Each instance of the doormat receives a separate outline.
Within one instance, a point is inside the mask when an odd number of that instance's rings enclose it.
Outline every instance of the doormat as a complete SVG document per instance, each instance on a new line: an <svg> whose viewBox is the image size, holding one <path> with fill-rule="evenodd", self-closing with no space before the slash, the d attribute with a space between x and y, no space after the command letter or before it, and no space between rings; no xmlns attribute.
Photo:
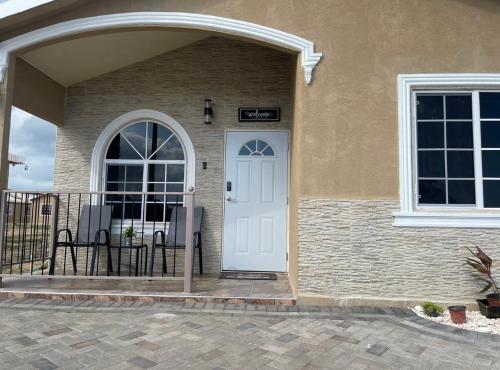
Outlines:
<svg viewBox="0 0 500 370"><path fill-rule="evenodd" d="M274 273L260 273L238 272L223 272L219 275L219 279L223 279L246 280L277 280L277 275Z"/></svg>

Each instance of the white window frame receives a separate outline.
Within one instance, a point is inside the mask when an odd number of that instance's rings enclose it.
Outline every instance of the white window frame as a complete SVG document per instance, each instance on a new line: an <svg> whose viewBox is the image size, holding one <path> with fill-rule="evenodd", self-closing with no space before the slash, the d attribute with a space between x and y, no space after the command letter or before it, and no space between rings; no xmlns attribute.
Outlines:
<svg viewBox="0 0 500 370"><path fill-rule="evenodd" d="M98 137L93 150L91 160L90 187L90 191L98 191L102 190L102 182L104 166L103 165L108 147L110 142L121 129L135 122L149 121L159 123L164 125L176 134L183 148L186 162L186 189L189 191L195 191L195 167L196 159L194 147L189 136L181 124L166 114L158 111L146 109L142 109L126 113L118 117L108 124L101 132Z"/></svg>
<svg viewBox="0 0 500 370"><path fill-rule="evenodd" d="M103 165L102 189L106 189L107 177L107 173L108 165L139 165L143 167L143 174L141 192L147 192L147 185L154 182L148 181L149 169L149 164L162 164L166 166L169 164L180 164L184 165L183 192L186 192L187 167L186 154L181 140L176 133L168 125L149 119L151 120L136 120L122 127L109 141L105 150ZM148 158L140 159L107 159L106 155L113 139L125 129L137 123L146 123L146 132L149 132L147 126L152 123L160 125L166 128L172 132L171 136L154 151ZM155 160L150 158L162 148L173 136L177 139L183 149L184 159L180 160ZM157 224L169 224L169 222L159 221L149 221L143 220L145 213L145 208L141 208L141 217L138 219L134 219L134 224L144 224L146 229L152 229L152 225ZM113 231L118 230L119 227L132 225L132 219L122 218L121 223L115 220L112 221L112 227ZM147 203L153 203L147 201L147 196L142 196L142 203L141 207L147 207ZM140 153L125 136L125 139L132 148L141 157L144 155ZM146 133L145 139L145 148L148 148L148 136ZM169 182L172 184L182 184L179 182ZM184 205L183 201L178 204ZM167 184L166 179L165 177L165 184Z"/></svg>
<svg viewBox="0 0 500 370"><path fill-rule="evenodd" d="M460 207L446 205L440 206L432 206L418 205L417 199L416 166L416 127L414 123L414 105L416 92L461 92L472 92L473 106L479 107L479 94L470 90L500 90L500 74L406 74L398 76L398 107L399 129L399 162L400 184L400 211L394 213L394 226L417 227L449 227L472 228L500 228L500 209L488 208L483 208L482 185L477 183L482 181L481 141L478 109L473 110L474 150L475 180L476 184L476 206Z"/></svg>

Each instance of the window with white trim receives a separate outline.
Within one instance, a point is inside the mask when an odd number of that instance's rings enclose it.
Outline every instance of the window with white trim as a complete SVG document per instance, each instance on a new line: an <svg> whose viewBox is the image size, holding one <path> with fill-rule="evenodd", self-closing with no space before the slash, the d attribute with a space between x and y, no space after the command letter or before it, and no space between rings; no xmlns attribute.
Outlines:
<svg viewBox="0 0 500 370"><path fill-rule="evenodd" d="M176 134L166 126L156 122L136 122L122 129L111 141L108 147L104 163L104 183L106 191L149 192L184 192L186 171L184 150ZM151 194L146 196L138 195L106 195L106 204L113 205L113 218L141 220L148 222L158 222L169 221L171 212L173 206L183 204L183 197L179 195L155 195Z"/></svg>
<svg viewBox="0 0 500 370"><path fill-rule="evenodd" d="M482 90L456 91L441 91L423 90L413 92L414 110L413 108L414 164L416 199L416 204L419 209L428 208L466 208L485 209L500 208L500 91Z"/></svg>

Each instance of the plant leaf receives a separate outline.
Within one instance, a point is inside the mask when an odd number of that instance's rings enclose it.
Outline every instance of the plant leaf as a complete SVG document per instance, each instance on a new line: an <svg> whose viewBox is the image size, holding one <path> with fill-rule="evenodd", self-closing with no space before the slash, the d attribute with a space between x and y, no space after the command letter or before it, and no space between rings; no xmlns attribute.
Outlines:
<svg viewBox="0 0 500 370"><path fill-rule="evenodd" d="M472 252L472 249L468 247L464 247L473 255L476 256L476 254L473 250Z"/></svg>
<svg viewBox="0 0 500 370"><path fill-rule="evenodd" d="M480 260L478 260L468 257L466 257L466 261L468 261L479 264L482 264Z"/></svg>
<svg viewBox="0 0 500 370"><path fill-rule="evenodd" d="M476 279L483 281L487 283L491 283L491 280L483 277L484 276L476 276Z"/></svg>
<svg viewBox="0 0 500 370"><path fill-rule="evenodd" d="M492 259L478 247L476 246L477 251L476 255L479 260L487 267L491 266L492 262Z"/></svg>
<svg viewBox="0 0 500 370"><path fill-rule="evenodd" d="M491 282L487 282L489 283L479 292L480 294L484 293L489 290L490 290L493 284Z"/></svg>
<svg viewBox="0 0 500 370"><path fill-rule="evenodd" d="M482 273L487 273L488 269L481 264L474 261L467 260L466 262L478 271Z"/></svg>

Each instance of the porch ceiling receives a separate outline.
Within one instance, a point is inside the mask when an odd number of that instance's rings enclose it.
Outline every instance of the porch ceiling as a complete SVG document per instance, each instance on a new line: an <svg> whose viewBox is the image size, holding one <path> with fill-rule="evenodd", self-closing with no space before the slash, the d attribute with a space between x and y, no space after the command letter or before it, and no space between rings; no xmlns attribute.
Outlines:
<svg viewBox="0 0 500 370"><path fill-rule="evenodd" d="M31 50L20 56L26 61L65 87L153 57L200 40L209 36L209 32L160 30L139 30L92 35L63 41Z"/></svg>

